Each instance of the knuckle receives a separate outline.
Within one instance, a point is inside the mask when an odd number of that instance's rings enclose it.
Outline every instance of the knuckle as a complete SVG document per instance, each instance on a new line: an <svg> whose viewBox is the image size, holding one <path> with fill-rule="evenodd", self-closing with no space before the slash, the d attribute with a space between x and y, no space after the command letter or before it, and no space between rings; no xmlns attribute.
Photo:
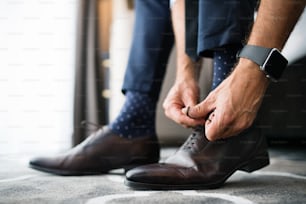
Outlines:
<svg viewBox="0 0 306 204"><path fill-rule="evenodd" d="M191 108L190 109L189 113L192 115L198 113L200 113L202 108L200 107L202 106L197 105Z"/></svg>
<svg viewBox="0 0 306 204"><path fill-rule="evenodd" d="M167 101L165 100L162 105L163 109L167 109L169 106Z"/></svg>
<svg viewBox="0 0 306 204"><path fill-rule="evenodd" d="M186 123L181 119L177 119L176 122L181 125L184 126L186 126Z"/></svg>
<svg viewBox="0 0 306 204"><path fill-rule="evenodd" d="M195 111L197 112L201 112L201 106L197 105L199 106L195 106Z"/></svg>
<svg viewBox="0 0 306 204"><path fill-rule="evenodd" d="M170 119L172 119L171 114L168 110L165 110L164 112L167 118L168 117Z"/></svg>
<svg viewBox="0 0 306 204"><path fill-rule="evenodd" d="M168 108L164 108L164 113L168 118L170 116L170 112Z"/></svg>

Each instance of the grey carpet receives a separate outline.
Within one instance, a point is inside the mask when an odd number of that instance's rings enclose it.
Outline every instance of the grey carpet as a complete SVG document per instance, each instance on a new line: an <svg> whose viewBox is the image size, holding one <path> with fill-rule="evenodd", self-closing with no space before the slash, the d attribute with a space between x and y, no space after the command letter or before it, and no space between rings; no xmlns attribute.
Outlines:
<svg viewBox="0 0 306 204"><path fill-rule="evenodd" d="M250 174L242 172L236 172L226 183L222 188L210 190L188 191L135 191L127 187L123 184L124 174L119 170L107 175L72 177L61 177L39 172L28 168L27 165L28 157L19 156L1 155L0 160L0 203L6 204L11 203L86 203L90 204L103 203L143 203L147 204L154 203L189 203L193 204L200 203L259 203L273 203L277 204L288 203L306 203L306 149L300 149L294 148L288 149L274 149L270 149L271 163L268 167ZM162 149L162 159L173 153L175 149Z"/></svg>

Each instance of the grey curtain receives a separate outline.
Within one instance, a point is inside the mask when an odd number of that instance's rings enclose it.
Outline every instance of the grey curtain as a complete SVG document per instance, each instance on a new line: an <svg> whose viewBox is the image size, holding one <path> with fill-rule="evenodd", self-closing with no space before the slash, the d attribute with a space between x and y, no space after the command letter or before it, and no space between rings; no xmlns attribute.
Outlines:
<svg viewBox="0 0 306 204"><path fill-rule="evenodd" d="M85 121L97 124L105 124L106 119L105 110L105 102L101 95L101 91L103 90L103 72L101 66L100 54L98 38L98 28L97 30L98 22L98 9L97 0L79 0L78 10L77 41L75 72L74 108L74 115L73 124L74 128L73 137L73 146L84 140L91 132L96 130L93 128L84 127L84 123L82 126L82 121Z"/></svg>

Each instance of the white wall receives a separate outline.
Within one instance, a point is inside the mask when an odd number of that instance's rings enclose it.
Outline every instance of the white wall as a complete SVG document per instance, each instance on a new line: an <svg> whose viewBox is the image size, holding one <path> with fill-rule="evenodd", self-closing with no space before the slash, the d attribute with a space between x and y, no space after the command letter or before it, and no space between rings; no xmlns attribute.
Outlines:
<svg viewBox="0 0 306 204"><path fill-rule="evenodd" d="M72 119L74 75L74 66L76 26L76 16L77 0L0 0L0 7L0 126L0 156L4 154L18 155L23 154L31 154L45 152L59 151L70 146L72 129Z"/></svg>
<svg viewBox="0 0 306 204"><path fill-rule="evenodd" d="M289 62L290 63L291 63L306 55L306 37L305 33L306 29L306 10L305 8L304 12L300 18L298 22L290 36L283 50L283 54L285 55Z"/></svg>

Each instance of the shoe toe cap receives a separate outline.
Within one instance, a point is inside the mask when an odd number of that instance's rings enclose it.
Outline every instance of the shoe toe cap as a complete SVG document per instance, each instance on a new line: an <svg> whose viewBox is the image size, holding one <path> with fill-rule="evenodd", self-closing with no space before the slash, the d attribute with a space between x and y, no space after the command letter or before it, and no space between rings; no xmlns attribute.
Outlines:
<svg viewBox="0 0 306 204"><path fill-rule="evenodd" d="M150 164L152 165L148 165L137 167L127 172L126 177L127 181L146 183L158 184L163 183L167 184L168 183L172 183L179 178L183 176L179 173L178 168L172 165L166 164Z"/></svg>

